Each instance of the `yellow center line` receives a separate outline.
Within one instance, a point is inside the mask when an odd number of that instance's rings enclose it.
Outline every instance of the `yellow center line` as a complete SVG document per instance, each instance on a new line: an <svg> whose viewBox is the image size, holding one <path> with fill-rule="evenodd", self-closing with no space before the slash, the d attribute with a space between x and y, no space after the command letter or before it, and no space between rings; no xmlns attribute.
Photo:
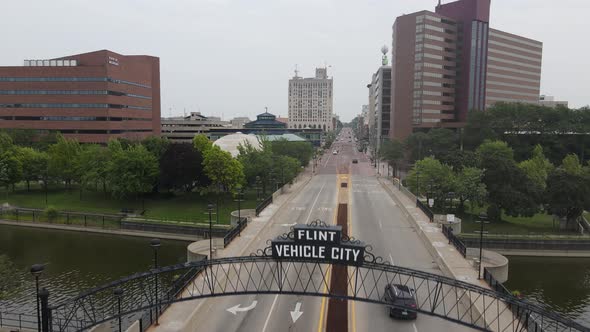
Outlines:
<svg viewBox="0 0 590 332"><path fill-rule="evenodd" d="M324 319L326 308L327 297L322 297L321 305L320 310L320 315L318 323L317 331L322 332L323 330ZM331 269L332 268L328 267L326 275L326 283L323 289L323 293L327 293L327 288L330 281ZM333 215L333 219L332 224L336 224L337 215L338 211L338 201L335 208ZM340 187L340 177L338 174L336 184L337 190L336 190L338 198Z"/></svg>

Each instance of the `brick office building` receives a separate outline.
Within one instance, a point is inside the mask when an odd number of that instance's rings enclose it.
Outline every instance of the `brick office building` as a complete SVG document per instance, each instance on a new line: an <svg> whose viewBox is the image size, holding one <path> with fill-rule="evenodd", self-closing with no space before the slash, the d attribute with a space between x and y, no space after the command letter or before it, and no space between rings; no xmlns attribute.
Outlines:
<svg viewBox="0 0 590 332"><path fill-rule="evenodd" d="M0 67L0 129L31 129L41 133L56 131L82 142L105 143L111 138L120 137L136 140L152 135L160 135L160 90L159 57L139 55L126 56L106 50L93 52L46 60L24 60L24 66Z"/></svg>
<svg viewBox="0 0 590 332"><path fill-rule="evenodd" d="M540 87L542 48L542 42L489 28L490 0L458 0L436 6L435 12L423 11L397 17L393 27L392 68L392 87L391 91L392 109L389 137L403 139L416 130L431 128L458 128L464 125L469 112L482 111L497 102L515 102L538 103Z"/></svg>

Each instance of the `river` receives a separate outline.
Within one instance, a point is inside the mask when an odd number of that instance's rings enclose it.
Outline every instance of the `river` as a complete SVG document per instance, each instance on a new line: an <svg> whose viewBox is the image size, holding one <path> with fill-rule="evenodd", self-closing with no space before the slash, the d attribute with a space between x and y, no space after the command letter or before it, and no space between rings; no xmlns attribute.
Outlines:
<svg viewBox="0 0 590 332"><path fill-rule="evenodd" d="M590 326L590 258L533 257L510 256L509 261L509 279L504 285L511 290L518 290L525 298L542 302L548 305L554 310L567 316L586 326Z"/></svg>
<svg viewBox="0 0 590 332"><path fill-rule="evenodd" d="M6 255L15 267L15 278L17 286L4 294L0 293L0 312L35 314L35 291L34 280L29 271L32 264L39 263L47 264L40 280L41 286L50 290L50 303L76 294L80 291L92 288L134 273L149 270L153 265L153 251L149 244L150 239L146 238L42 229L0 225L0 255ZM186 242L167 240L162 240L162 244L158 252L158 260L160 266L186 262Z"/></svg>

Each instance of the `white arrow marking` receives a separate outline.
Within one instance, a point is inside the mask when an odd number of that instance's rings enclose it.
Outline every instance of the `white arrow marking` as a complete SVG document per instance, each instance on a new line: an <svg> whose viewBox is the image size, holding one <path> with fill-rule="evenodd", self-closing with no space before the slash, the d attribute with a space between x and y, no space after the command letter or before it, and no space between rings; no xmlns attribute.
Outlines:
<svg viewBox="0 0 590 332"><path fill-rule="evenodd" d="M290 224L285 223L280 225L286 227L291 227L297 224L298 223L294 223Z"/></svg>
<svg viewBox="0 0 590 332"><path fill-rule="evenodd" d="M227 309L226 310L235 315L238 313L236 312L242 312L251 310L255 308L257 304L257 301L253 301L251 305L247 307L241 308L240 309L240 304L237 305Z"/></svg>
<svg viewBox="0 0 590 332"><path fill-rule="evenodd" d="M304 312L300 311L301 303L299 302L297 302L295 308L295 310L290 312L293 322L294 324L298 319L303 313Z"/></svg>

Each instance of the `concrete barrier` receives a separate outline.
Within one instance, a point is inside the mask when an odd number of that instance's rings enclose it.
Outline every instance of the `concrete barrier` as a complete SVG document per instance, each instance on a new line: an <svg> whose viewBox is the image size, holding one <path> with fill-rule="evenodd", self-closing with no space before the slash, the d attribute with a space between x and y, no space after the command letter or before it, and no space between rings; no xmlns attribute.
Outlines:
<svg viewBox="0 0 590 332"><path fill-rule="evenodd" d="M482 269L486 268L499 283L504 283L508 280L509 270L509 259L503 255L494 251L484 249L482 252ZM467 259L472 259L476 265L479 258L479 248L467 248ZM483 269L481 272L483 273Z"/></svg>
<svg viewBox="0 0 590 332"><path fill-rule="evenodd" d="M256 209L240 209L240 217L242 218L246 217L250 219L255 217L256 213ZM238 216L238 210L237 210L230 212L230 216L231 226L233 227L237 226Z"/></svg>
<svg viewBox="0 0 590 332"><path fill-rule="evenodd" d="M210 244L209 238L205 240L202 240L194 242L188 245L187 250L187 262L191 262L198 261L202 260L203 256L209 256ZM216 251L224 248L224 238L212 238L213 257Z"/></svg>

